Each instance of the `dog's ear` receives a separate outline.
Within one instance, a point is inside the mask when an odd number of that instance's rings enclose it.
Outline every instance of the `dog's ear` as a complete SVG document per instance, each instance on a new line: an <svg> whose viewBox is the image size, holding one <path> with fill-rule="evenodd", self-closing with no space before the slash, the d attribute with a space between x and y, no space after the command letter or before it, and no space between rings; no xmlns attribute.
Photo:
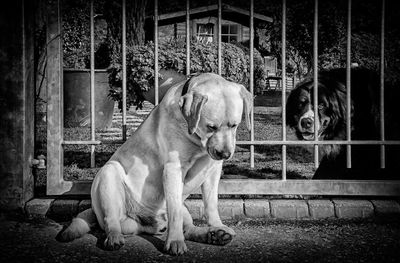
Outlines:
<svg viewBox="0 0 400 263"><path fill-rule="evenodd" d="M198 126L203 105L208 101L208 97L197 92L195 92L191 91L181 97L179 101L179 105L183 114L184 117L188 125L188 130L189 134L193 134L196 130Z"/></svg>
<svg viewBox="0 0 400 263"><path fill-rule="evenodd" d="M243 85L238 85L241 87L240 94L243 100L244 113L246 125L247 129L250 131L252 126L251 123L251 116L250 118L252 107L253 109L253 98L252 94L248 91L247 90Z"/></svg>

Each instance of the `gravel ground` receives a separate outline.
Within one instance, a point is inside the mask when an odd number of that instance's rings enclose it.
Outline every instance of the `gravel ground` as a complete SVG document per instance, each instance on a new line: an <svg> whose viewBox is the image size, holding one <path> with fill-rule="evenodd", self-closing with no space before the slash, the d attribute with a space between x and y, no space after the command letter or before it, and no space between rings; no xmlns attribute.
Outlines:
<svg viewBox="0 0 400 263"><path fill-rule="evenodd" d="M162 253L163 241L150 236L126 236L126 244L121 250L112 252L102 250L99 245L105 238L100 230L95 230L82 238L69 243L60 243L54 239L62 228L62 224L50 220L32 221L8 219L3 216L0 220L0 262L147 262L400 262L400 220L383 222L373 221L277 221L273 220L263 221L247 221L227 222L237 233L235 239L225 247L212 246L190 242L186 242L189 250L184 256L174 257Z"/></svg>

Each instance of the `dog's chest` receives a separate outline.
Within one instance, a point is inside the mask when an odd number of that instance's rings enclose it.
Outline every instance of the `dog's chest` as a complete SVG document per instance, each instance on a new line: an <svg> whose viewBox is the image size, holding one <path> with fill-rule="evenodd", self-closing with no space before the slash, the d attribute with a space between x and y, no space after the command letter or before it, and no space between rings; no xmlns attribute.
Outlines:
<svg viewBox="0 0 400 263"><path fill-rule="evenodd" d="M198 153L185 158L186 157L181 158L181 162L182 172L185 178L188 172L194 167L198 165L204 166L207 165L208 159L206 154L202 153Z"/></svg>
<svg viewBox="0 0 400 263"><path fill-rule="evenodd" d="M214 163L212 159L207 155L201 155L194 158L189 161L182 166L183 177L184 185L184 193L189 193L199 187L209 175Z"/></svg>

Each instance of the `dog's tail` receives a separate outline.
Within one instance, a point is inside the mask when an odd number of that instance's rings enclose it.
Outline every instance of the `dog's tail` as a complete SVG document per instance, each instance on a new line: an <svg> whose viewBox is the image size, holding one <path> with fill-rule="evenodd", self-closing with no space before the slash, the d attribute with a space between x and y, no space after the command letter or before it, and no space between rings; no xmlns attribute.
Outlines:
<svg viewBox="0 0 400 263"><path fill-rule="evenodd" d="M89 229L97 223L97 221L96 216L91 208L86 210L85 210L78 214L76 218L74 218L69 226L61 231L57 236L57 240L63 242L68 242L83 236L85 234L91 230Z"/></svg>

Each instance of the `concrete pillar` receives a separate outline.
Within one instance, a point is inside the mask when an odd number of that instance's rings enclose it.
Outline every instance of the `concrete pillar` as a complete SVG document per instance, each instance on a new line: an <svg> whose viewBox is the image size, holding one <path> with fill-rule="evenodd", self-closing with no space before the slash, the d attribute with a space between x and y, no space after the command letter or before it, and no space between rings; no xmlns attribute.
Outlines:
<svg viewBox="0 0 400 263"><path fill-rule="evenodd" d="M33 1L27 0L11 0L4 3L0 9L0 210L11 210L22 208L26 202L33 197L34 182L30 162L33 157L34 151L34 73L33 53L34 43L33 39L34 33Z"/></svg>

